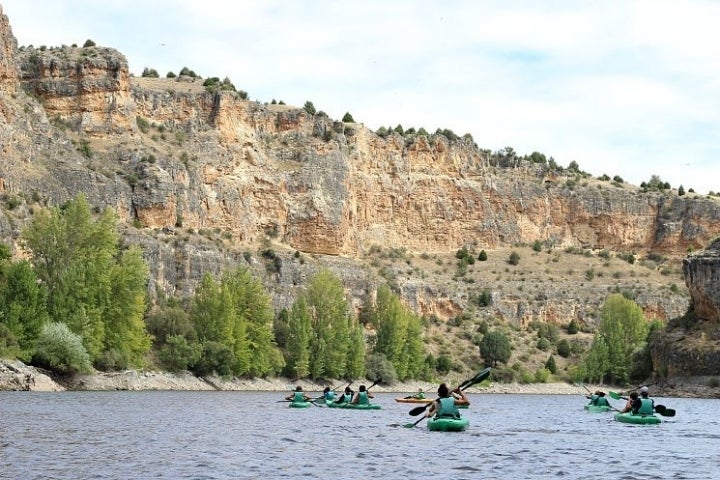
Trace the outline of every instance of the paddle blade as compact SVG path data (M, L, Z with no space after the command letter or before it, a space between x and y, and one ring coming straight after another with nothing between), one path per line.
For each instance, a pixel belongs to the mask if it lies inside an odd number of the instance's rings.
M669 417L673 417L676 413L674 409L667 408L663 405L655 405L655 412L663 416Z
M412 409L409 413L409 415L414 416L416 416L422 414L429 407L430 403L429 403L422 406L419 406Z
M613 391L609 391L609 393L610 397L616 400L617 400L626 399L617 393Z
M459 387L463 390L475 384L479 383L483 381L489 377L491 371L491 367L488 367L483 370L479 372L472 378L462 383Z

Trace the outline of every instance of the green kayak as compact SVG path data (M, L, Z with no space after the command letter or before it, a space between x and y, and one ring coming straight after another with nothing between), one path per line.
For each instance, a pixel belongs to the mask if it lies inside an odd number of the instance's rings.
M610 406L606 406L604 405L602 406L587 404L583 408L590 413L602 413L610 411L614 410L612 409L614 408Z
M311 406L313 402L307 401L305 402L290 402L289 407L290 408L306 408Z
M377 410L381 409L381 405L377 404L362 404L342 403L338 403L326 401L327 406L331 408L353 409L362 410Z
M661 424L661 419L654 415L648 415L634 414L630 412L624 413L617 413L614 415L614 419L619 422L642 425L657 424Z
M469 421L465 416L458 419L454 418L432 418L427 420L427 426L430 431L438 431L453 432L464 431L469 425Z

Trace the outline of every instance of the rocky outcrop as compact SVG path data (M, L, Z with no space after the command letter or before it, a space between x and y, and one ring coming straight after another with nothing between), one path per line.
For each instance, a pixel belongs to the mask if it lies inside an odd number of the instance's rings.
M7 16L3 12L1 4L0 7L0 92L4 95L13 94L18 86L19 70L15 53L17 46L17 42L12 33Z
M5 361L0 358L0 391L61 391L65 389L45 373L38 369L26 365L19 361Z
M651 342L651 352L655 369L665 376L672 378L687 376L713 376L716 390L720 374L720 238L711 243L706 249L687 256L683 262L683 268L686 284L691 296L688 312L681 317L672 320L664 331L656 332Z
M683 260L683 269L686 283L692 299L691 309L698 318L713 323L720 323L720 239L717 239L704 250L693 254Z

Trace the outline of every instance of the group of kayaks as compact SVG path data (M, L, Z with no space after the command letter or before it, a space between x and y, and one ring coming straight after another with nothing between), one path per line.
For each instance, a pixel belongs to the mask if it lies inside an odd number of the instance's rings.
M317 400L298 402L290 402L289 407L292 408L306 408L312 406L317 406L319 407L326 406L330 408L353 409L362 410L378 410L382 408L380 404L373 404L347 403L349 402L338 403L332 400L325 400L321 398Z
M585 405L584 409L590 413L602 413L615 411L614 420L623 423L639 425L654 425L662 423L661 418L654 413L657 412L664 416L675 416L675 410L669 409L662 405L653 405L653 413L643 413L631 411L626 412L622 412L612 406L605 400L606 404L602 405L594 404L593 400ZM615 399L626 399L614 392L610 392L610 396Z

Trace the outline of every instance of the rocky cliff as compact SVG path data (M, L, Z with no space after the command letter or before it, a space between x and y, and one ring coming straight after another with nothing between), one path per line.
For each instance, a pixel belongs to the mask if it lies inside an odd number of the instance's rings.
M499 270L478 280L479 286L458 279L436 282L430 264L421 275L408 273L409 266L373 269L368 258L379 249L419 256L449 256L462 247L499 252L540 241L548 253L581 248L597 259L598 251L668 258L671 273L688 250L702 248L720 233L720 205L715 198L666 192L642 192L636 187L596 179L582 172L530 162L508 153L493 153L478 147L470 136L395 134L380 137L360 124L340 122L293 107L250 101L235 92L209 92L195 78L151 79L130 77L126 58L110 47L18 48L6 17L0 16L0 191L6 201L0 216L0 236L12 244L35 208L61 204L82 190L97 209L110 207L118 211L125 241L142 244L153 274L149 292L188 295L202 274L244 262L267 280L277 306L286 306L307 277L324 264L341 276L355 305L380 281L391 281L416 310L445 319L465 311L474 289L489 288L493 293L492 315L521 325L537 319L563 324L575 317L590 323L609 288L639 289L638 300L650 317L665 319L681 315L688 307L688 297L662 292L677 279L671 276L639 287L623 273L601 283L555 277L539 278L532 296L521 294L524 280L499 280ZM264 257L246 255L271 247L283 268L268 269Z

